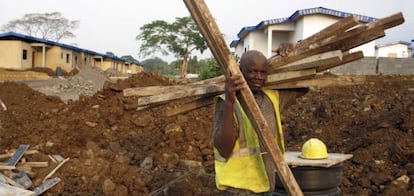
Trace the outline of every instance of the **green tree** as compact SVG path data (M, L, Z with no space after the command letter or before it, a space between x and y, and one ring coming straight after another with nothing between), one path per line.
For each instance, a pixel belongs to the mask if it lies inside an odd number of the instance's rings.
M191 17L177 17L175 22L171 23L161 20L156 20L139 28L142 32L135 38L140 41L141 39L142 43L139 54L143 56L147 56L159 52L164 55L173 54L177 58L182 59L181 70L181 78L186 78L187 73L188 61L192 52L199 51L202 53L207 49L207 45L204 39L200 33L197 26Z
M104 54L112 56L117 56L112 52L108 51Z
M77 28L79 24L79 20L70 21L62 16L60 12L53 12L51 13L42 13L44 14L35 13L25 14L22 19L17 19L10 21L6 24L2 26L2 31L9 31L22 32L28 35L37 37L58 42L64 38L71 38L76 36L72 31Z
M200 63L202 66L200 73L199 80L203 80L216 77L222 75L223 73L221 70L220 66L217 63L214 58L211 58L203 60Z
M166 62L161 59L157 57L153 58L147 59L141 62L142 65L146 71L151 72L156 72L162 74L164 74L168 68L168 62Z

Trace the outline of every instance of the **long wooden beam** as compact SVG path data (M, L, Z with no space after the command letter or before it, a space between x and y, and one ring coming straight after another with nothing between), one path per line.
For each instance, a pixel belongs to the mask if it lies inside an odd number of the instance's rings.
M266 121L257 104L251 91L245 82L246 88L242 89L238 95L238 98L243 107L253 124L261 142L270 154L278 172L282 180L282 183L287 191L291 195L303 195L303 194L283 156L280 150L276 144L274 138ZM242 75L240 70L235 60L225 42L223 36L209 10L203 0L184 0L185 3L193 18L207 42L214 56L224 71L228 71L232 74L238 74Z
M294 71L308 69L317 67L322 65L331 64L336 62L340 62L342 59L342 51L338 50L334 50L336 51L331 51L311 56L305 58L288 64L280 67L277 67L272 70L269 71L272 73L277 72L281 72Z
M324 65L319 66L316 70L317 72L321 72L338 66L341 65L357 60L363 58L364 56L362 51L358 51L353 53L343 55L342 61L335 63Z
M314 68L310 68L312 69L308 69L292 71L277 73L272 74L267 76L266 86L272 85L273 84L286 82L291 81L306 79L310 78L316 75L316 69Z
M138 97L137 107L138 106L144 106L156 103L161 103L178 99L187 97L191 97L204 95L208 95L220 93L224 92L224 85L219 83L220 84L209 84L199 85L195 87L185 89L173 92L158 94L151 96L142 97Z
M307 38L301 41L295 45L295 50L303 50L308 48L312 43L317 42L326 38L329 37L335 36L338 32L343 32L349 29L350 28L355 26L359 24L359 22L356 16L352 14L352 15L338 21L327 27Z
M202 97L202 98L195 100L191 101L191 102L176 106L177 107L171 108L167 108L166 112L165 110L165 115L168 117L183 113L196 109L202 107L212 104L213 104L213 98L211 97Z

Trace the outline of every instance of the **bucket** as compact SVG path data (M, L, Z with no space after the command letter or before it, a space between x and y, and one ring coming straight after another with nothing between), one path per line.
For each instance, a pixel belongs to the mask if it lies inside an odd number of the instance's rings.
M291 167L291 170L299 186L304 193L308 193L304 195L336 195L337 191L342 179L342 171L343 167L342 163L340 163L327 168L323 167L313 167L305 166ZM284 191L284 187L281 180L276 173L276 182L275 189ZM338 194L340 196L340 189ZM322 192L324 194L318 194Z

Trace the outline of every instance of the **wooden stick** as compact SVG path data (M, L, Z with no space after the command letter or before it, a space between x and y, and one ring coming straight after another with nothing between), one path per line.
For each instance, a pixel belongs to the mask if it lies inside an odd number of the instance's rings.
M224 92L224 85L222 84L204 84L192 88L190 87L184 90L180 90L180 91L161 94L151 96L143 97L138 98L138 106L143 106L152 104L156 103L160 103L164 102L178 99L183 98L196 96L203 95L215 94Z
M344 55L341 62L324 65L319 66L316 70L317 72L321 72L338 66L341 65L357 60L363 58L364 56L362 51L358 51L356 52Z
M24 187L12 186L8 184L4 183L0 183L0 193L5 196L33 196L37 195L33 192L29 190L26 190Z
M313 68L323 65L336 63L341 61L342 59L342 54L341 50L334 50L336 51L331 51L311 56L305 58L288 64L280 67L275 68L269 71L272 73L276 72L280 72L293 71L306 69Z
M0 174L0 177L4 178L8 183L16 187L20 188L25 189L24 186L11 179L5 175L4 176L1 172Z
M7 165L0 165L0 170L11 170L16 169L16 167L12 165L11 166Z
M211 97L203 97L201 98L188 103L181 105L180 105L177 107L172 108L168 108L165 112L166 112L166 116L168 117L183 113L199 108L208 105L213 104L213 98Z
M245 83L246 87L241 90L238 99L242 105L243 108L252 122L258 135L262 145L266 148L268 152L272 155L272 159L286 189L290 195L301 196L303 194L290 169L286 163L280 150L276 143L268 125L256 102L250 89L247 87L247 83ZM183 0L207 42L215 58L218 62L225 73L230 72L230 74L237 74L242 75L240 70L225 41L215 21L203 0Z
M26 163L22 163L18 164L18 166L27 167L48 167L49 165L49 163L47 162L24 162Z
M12 155L13 157L13 155L15 151L12 153L0 154L0 159L10 158ZM26 155L30 155L35 154L40 152L37 150L28 150L23 154Z
M266 84L264 85L267 87L274 84L279 83L281 83L289 81L301 80L306 78L310 78L316 75L316 69L315 68L303 70L284 72L271 74L272 75L268 75Z
M63 164L67 162L70 158L67 158L60 163L59 164L56 168L51 171L43 180L43 182L44 182L54 174Z
M308 49L309 45L310 45L315 42L317 42L328 37L334 36L339 32L343 32L346 30L359 24L359 22L356 16L352 14L352 15L349 16L338 21L327 27L307 38L301 41L295 46L295 50L301 50Z

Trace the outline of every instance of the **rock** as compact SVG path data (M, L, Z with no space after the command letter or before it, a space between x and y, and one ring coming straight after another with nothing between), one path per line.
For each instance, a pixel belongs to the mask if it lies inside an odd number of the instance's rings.
M152 157L145 157L145 159L141 162L140 167L141 168L145 170L151 170L153 166L153 161Z
M104 193L109 193L115 190L116 186L117 185L110 180L112 179L106 179L103 183L103 184L102 188Z

